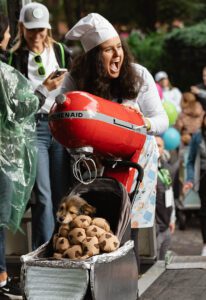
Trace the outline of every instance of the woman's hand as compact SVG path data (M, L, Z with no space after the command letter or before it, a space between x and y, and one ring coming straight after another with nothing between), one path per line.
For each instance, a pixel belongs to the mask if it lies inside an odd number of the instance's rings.
M143 117L143 115L141 111L140 111L138 107L133 104L131 104L127 102L125 103L122 104L122 105L138 113Z
M191 86L191 88L190 88L192 93L196 95L199 94L200 90L199 88L195 86Z
M169 226L170 233L173 234L175 230L175 223L170 223Z
M145 126L148 132L151 128L151 124L149 120L150 119L145 118L143 114L139 109L138 107L134 105L127 102L122 104L126 107L127 107L132 110L136 112L141 115L144 121L145 125Z
M186 182L185 184L184 182L183 189L183 193L186 194L189 190L193 188L193 183L191 182Z
M65 73L57 77L53 78L52 77L54 74L54 72L53 72L44 80L43 85L48 89L46 90L51 91L59 87L62 83L64 79Z
M146 128L146 129L148 132L151 128L151 124L149 120L150 119L144 118L143 118Z

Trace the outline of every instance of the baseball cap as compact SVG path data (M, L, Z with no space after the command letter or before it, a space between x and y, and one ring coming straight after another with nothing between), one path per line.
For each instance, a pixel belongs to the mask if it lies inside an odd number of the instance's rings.
M81 43L85 51L86 52L106 41L114 37L119 36L117 32L111 23L106 19L104 17L97 13L91 13L79 20L69 31L66 35L65 38L71 40L80 40Z
M22 22L27 29L44 28L46 28L51 29L51 25L49 23L49 12L47 8L47 7L42 4L34 2L33 2L23 6L20 12L19 22Z
M155 81L158 82L163 79L167 79L168 78L168 74L167 73L163 71L159 71L159 72L155 74Z

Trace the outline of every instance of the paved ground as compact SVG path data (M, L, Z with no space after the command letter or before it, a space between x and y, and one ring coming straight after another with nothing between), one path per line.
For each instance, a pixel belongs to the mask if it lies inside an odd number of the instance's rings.
M202 241L199 222L197 215L191 215L187 221L185 230L179 230L178 228L178 224L176 230L172 238L171 250L175 252L176 255L200 255L201 253L202 245Z
M193 269L169 270L165 271L164 266L165 268L164 262L159 261L150 268L139 280L139 284L140 300L157 300L155 299L163 300L169 299L186 300L195 300L206 299L205 292L205 271L199 268ZM177 223L177 228L172 238L172 242L171 249L174 255L176 255L176 262L181 259L185 262L185 256L192 256L187 258L187 262L195 262L202 261L204 259L200 256L202 248L202 239L200 229L199 220L196 214L188 215L185 230L179 230ZM163 262L163 266L159 264ZM184 256L181 258L177 256Z

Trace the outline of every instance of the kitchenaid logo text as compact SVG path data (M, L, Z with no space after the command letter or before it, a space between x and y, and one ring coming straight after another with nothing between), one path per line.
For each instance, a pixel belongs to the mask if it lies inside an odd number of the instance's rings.
M80 119L98 121L116 126L121 127L125 129L144 134L146 134L146 128L144 124L138 126L137 124L133 124L127 121L122 120L111 116L92 111L66 111L64 112L56 112L50 115L49 117L49 121L56 121L64 119Z
M83 117L83 113L81 112L59 112L61 113L56 113L49 116L49 120L57 120L67 118L81 118Z

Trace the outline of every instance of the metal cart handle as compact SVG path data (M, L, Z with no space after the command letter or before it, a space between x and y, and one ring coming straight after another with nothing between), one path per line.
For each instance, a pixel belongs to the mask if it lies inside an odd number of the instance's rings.
M118 167L122 167L133 168L137 169L138 173L136 181L136 185L134 190L131 194L130 192L130 198L133 206L133 203L138 192L139 186L143 179L144 173L144 171L142 167L137 163L136 163L129 161L119 161L104 159L102 162L104 166L108 166L112 168Z

